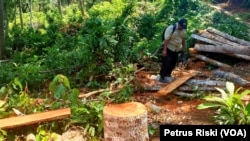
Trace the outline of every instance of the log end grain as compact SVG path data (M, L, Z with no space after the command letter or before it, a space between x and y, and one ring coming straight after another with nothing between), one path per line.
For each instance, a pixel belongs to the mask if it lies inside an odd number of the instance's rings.
M122 117L128 117L135 116L145 113L147 109L146 108L142 103L136 102L128 102L130 103L114 104L106 105L103 110L103 114L104 113L111 116Z

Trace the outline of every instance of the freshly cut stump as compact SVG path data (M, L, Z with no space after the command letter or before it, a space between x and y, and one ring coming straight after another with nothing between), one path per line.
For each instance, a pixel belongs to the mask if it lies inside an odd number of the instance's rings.
M105 106L103 110L104 132L104 137L105 141L149 141L148 129L147 116L147 110L145 106L141 103L137 102L127 102L129 103L115 104L110 104Z

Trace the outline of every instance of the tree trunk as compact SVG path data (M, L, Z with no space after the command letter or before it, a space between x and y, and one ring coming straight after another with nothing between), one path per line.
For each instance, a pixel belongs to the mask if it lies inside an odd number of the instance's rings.
M57 7L58 5L58 10L61 16L62 16L61 1L62 0L57 0L57 5L58 3Z
M194 57L202 60L216 66L226 68L230 68L231 66L218 61L212 59L202 55L198 54L192 54L190 55Z
M107 141L149 141L148 129L147 116L147 110L145 106L141 103L137 102L127 102L129 103L116 104L106 105L103 110L104 131L104 139Z
M79 0L79 8L81 12L82 16L84 16L84 7L83 9L84 5L84 0Z
M18 0L19 4L19 9L20 21L21 27L23 30L23 23L22 10L22 0Z
M33 20L32 10L32 6L33 0L29 0L29 4L30 16L30 27L33 28L33 24L32 20Z
M4 18L5 20L4 15L4 4L3 0L0 0L0 20L1 18L0 23L0 59L3 59L3 57L5 53L4 54L5 50L5 41L4 26Z
M250 46L250 42L237 38L228 34L222 32L218 30L211 27L208 27L206 30L211 33L213 33L225 38L233 42L235 42L245 46Z

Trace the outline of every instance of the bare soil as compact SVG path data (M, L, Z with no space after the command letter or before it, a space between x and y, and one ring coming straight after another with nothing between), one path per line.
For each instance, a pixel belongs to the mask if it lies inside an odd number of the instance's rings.
M215 115L216 109L207 109L201 110L197 109L197 106L205 101L201 97L189 98L176 95L173 92L164 97L158 98L152 97L153 93L157 92L157 90L147 91L149 90L139 90L134 96L134 101L137 101L143 103L147 106L148 110L148 120L149 126L152 126L156 128L163 124L182 125L216 125L212 118ZM189 65L184 69L177 69L173 72L173 76L177 79L181 76L178 75L180 71L193 70L194 69L199 71L199 74L190 79L195 79L212 80L219 79L211 73L211 70L206 69L207 64L203 61L192 58L190 58ZM140 84L140 86L145 87L155 87L159 86L163 87L167 85L167 83L161 83L156 80L151 78L152 75L157 75L157 71L144 69L138 73L136 79ZM250 81L250 63L242 61L236 64L231 68L227 70L223 69L224 71L231 72L237 75L246 80ZM155 141L159 140L158 133L154 136L150 136L150 140ZM206 91L203 96L208 95L213 93L213 92ZM236 88L241 87L236 84ZM246 87L242 89L250 89ZM220 67L215 69L221 69ZM246 100L250 101L250 99Z

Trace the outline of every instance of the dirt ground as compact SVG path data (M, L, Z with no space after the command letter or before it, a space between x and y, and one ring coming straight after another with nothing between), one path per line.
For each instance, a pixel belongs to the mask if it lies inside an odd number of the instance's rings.
M209 95L214 93L219 94L219 92L213 91L202 91L202 94L200 96L191 98L177 95L174 92L160 98L153 97L154 92L155 93L160 89L169 84L170 83L161 83L151 77L157 75L157 71L147 70L149 71L140 71L137 75L137 80L145 89L138 92L134 95L134 100L144 103L149 109L149 122L153 123L152 122L161 124L196 125L207 125L216 124L212 121L211 117L215 114L215 110L212 109L200 110L197 109L197 105L202 104L200 103L206 102L201 98L204 96ZM197 70L198 74L188 80L218 80L218 78L212 74L212 70L208 70L206 67L206 63L198 59L190 58L189 65L184 69L176 69L172 75L177 79L181 77L180 72L184 71L193 70ZM213 70L221 70L233 73L237 75L246 80L250 81L250 64L244 61L236 64L230 69L225 69L217 68ZM160 112L155 112L154 108L152 108L152 105L156 106L160 108ZM220 78L220 81L227 81L226 79ZM198 93L198 91L194 91L190 93L193 94ZM237 84L235 84L235 85L237 89ZM182 87L185 83L181 85Z
M147 70L138 72L136 76L137 81L144 87L151 88L156 88L157 90L147 90L143 89L137 92L134 96L134 100L142 103L146 105L148 109L148 122L150 126L157 128L160 124L185 125L217 125L211 118L215 115L216 109L212 109L198 110L197 106L205 101L201 97L214 93L219 94L219 92L209 91L203 91L203 94L200 96L192 98L180 96L175 94L174 91L166 96L160 98L156 98L152 95L159 89L167 85L169 83L161 83L151 77L152 76L157 75L157 71ZM206 69L206 63L200 60L195 59L190 57L189 65L183 70L177 69L173 72L173 76L178 79L178 74L183 71L192 70L198 70L199 72L197 75L189 79L190 80L194 79L213 80L218 80L218 78L211 73L211 70ZM250 82L250 63L244 61L236 64L230 69L222 69L225 71L233 73ZM159 136L155 135L150 137L152 141L159 141ZM228 80L219 79L222 81L226 81ZM193 93L197 93L197 91L193 91ZM250 101L250 97L246 100ZM186 84L184 82L181 86ZM244 87L248 90L250 88ZM215 69L221 69L220 67ZM237 83L236 86L237 89Z

